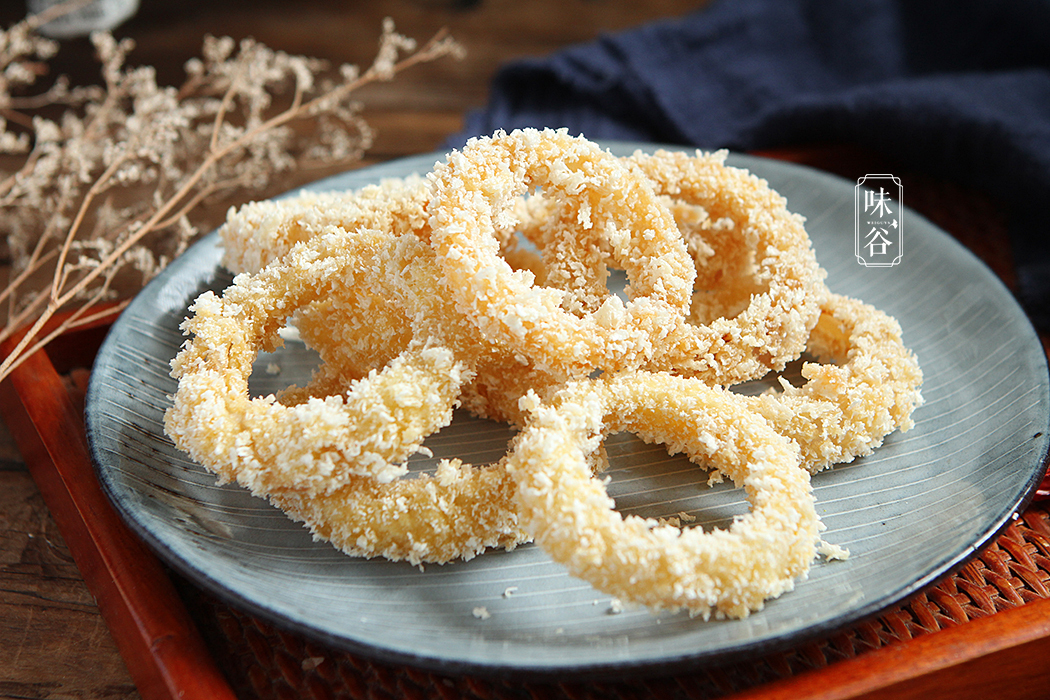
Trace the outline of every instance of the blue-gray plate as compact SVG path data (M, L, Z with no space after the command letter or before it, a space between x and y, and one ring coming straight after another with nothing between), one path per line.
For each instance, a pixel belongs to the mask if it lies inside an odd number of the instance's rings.
M204 290L220 290L230 283L215 233L203 238L143 290L115 323L94 364L86 410L88 437L101 482L120 513L169 565L199 585L240 608L318 640L374 658L441 671L571 677L662 672L777 649L835 630L895 604L959 566L1011 522L1039 484L1048 447L1050 392L1046 359L1036 334L1010 293L983 264L945 233L909 209L904 211L901 263L884 269L860 265L854 253L854 183L797 165L734 154L729 161L764 177L802 215L832 290L860 298L896 316L924 371L924 405L915 412L916 428L891 435L875 454L817 475L813 481L827 541L849 549L848 560L816 562L807 579L745 620L707 620L615 607L610 599L555 565L536 545L485 554L471 561L419 569L408 564L346 557L268 504L234 485L217 486L213 476L176 449L163 432L162 418L175 387L168 366L184 339L178 327L193 299ZM710 527L744 511L746 504L738 490L707 486L704 472L626 435L610 439L613 479L610 487L620 510L662 517L686 511ZM509 432L500 425L460 417L426 442L438 458L452 454L477 463L503 455ZM316 360L302 344L291 342L260 365L278 365L280 373L256 371L252 389L264 394L305 378ZM381 178L427 172L442 155L430 154L346 173L309 186L318 191L355 189ZM625 153L652 145L612 143L613 152Z

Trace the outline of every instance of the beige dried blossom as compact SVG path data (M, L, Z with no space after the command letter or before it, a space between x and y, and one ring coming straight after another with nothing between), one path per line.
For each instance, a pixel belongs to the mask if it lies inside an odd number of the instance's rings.
M29 328L0 366L1 380L26 356L59 333L87 321L100 303L115 296L114 280L134 272L139 286L156 274L199 233L191 217L203 201L238 203L258 197L279 173L310 165L349 164L360 159L373 137L352 94L365 83L391 79L410 65L462 52L456 43L441 33L418 50L414 41L397 33L391 20L384 22L374 63L364 71L348 64L329 71L324 61L277 51L255 41L204 37L201 55L185 63L186 81L179 87L158 85L154 69L127 65L134 43L101 32L92 36L102 79L101 88L70 88L62 79L35 95L24 97L44 72L40 67L55 53L55 43L32 33L43 20L30 18L0 33L0 153L22 155L17 168L0 176L0 215L8 248L10 275L0 298L7 310L0 342ZM38 113L39 107L65 105L60 118L47 118ZM54 330L48 323L58 312L73 309ZM310 128L293 128L304 121Z

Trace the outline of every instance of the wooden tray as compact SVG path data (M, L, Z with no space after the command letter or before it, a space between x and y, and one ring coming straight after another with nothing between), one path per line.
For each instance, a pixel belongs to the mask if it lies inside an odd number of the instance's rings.
M143 698L147 700L304 697L309 698L415 697L422 698L625 698L658 697L759 699L788 698L1042 698L1050 690L1050 501L1036 501L995 542L957 572L904 604L827 638L743 664L706 668L678 677L564 684L508 682L490 678L454 677L378 663L324 647L232 608L174 576L126 526L110 505L95 477L84 435L82 404L89 368L112 317L63 337L26 360L0 387L0 409L45 500L60 529ZM972 241L987 245L990 221L966 215L967 227L986 227ZM1009 283L1010 261L981 255ZM986 252L1000 257L1002 248L993 245Z

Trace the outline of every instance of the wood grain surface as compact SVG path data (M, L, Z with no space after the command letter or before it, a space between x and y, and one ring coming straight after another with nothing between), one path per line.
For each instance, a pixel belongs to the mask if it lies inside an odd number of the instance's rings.
M365 117L378 134L365 162L376 162L437 149L460 128L465 111L484 105L491 76L503 61L525 55L544 55L558 48L656 18L684 14L704 4L697 0L660 0L644 2L613 2L609 0L452 1L438 0L302 0L295 2L268 0L143 0L137 16L113 33L137 41L130 62L156 66L160 82L179 83L184 62L198 53L204 35L252 37L276 49L342 62L368 63L373 55L382 17L393 17L399 30L422 41L445 26L468 49L461 61L445 60L415 69L393 81L360 93ZM0 423L0 698L71 698L115 700L140 697L67 547L16 449L6 426ZM80 83L97 81L96 67L86 40L66 41L52 67ZM18 2L0 3L0 21L5 27L20 19L23 9ZM275 189L288 189L325 173L301 173Z

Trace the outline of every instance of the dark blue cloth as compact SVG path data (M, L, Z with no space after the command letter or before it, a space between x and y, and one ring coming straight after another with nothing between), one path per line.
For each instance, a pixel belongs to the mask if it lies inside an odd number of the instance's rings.
M470 136L528 126L564 127L593 139L628 139L745 150L823 143L852 143L881 152L903 165L982 190L1007 207L1019 284L1018 297L1039 329L1050 332L1050 119L1050 0L1035 0L720 0L684 18L661 21L569 48L544 59L521 60L504 66L495 77L488 107L468 116L465 130L449 143L458 147Z

